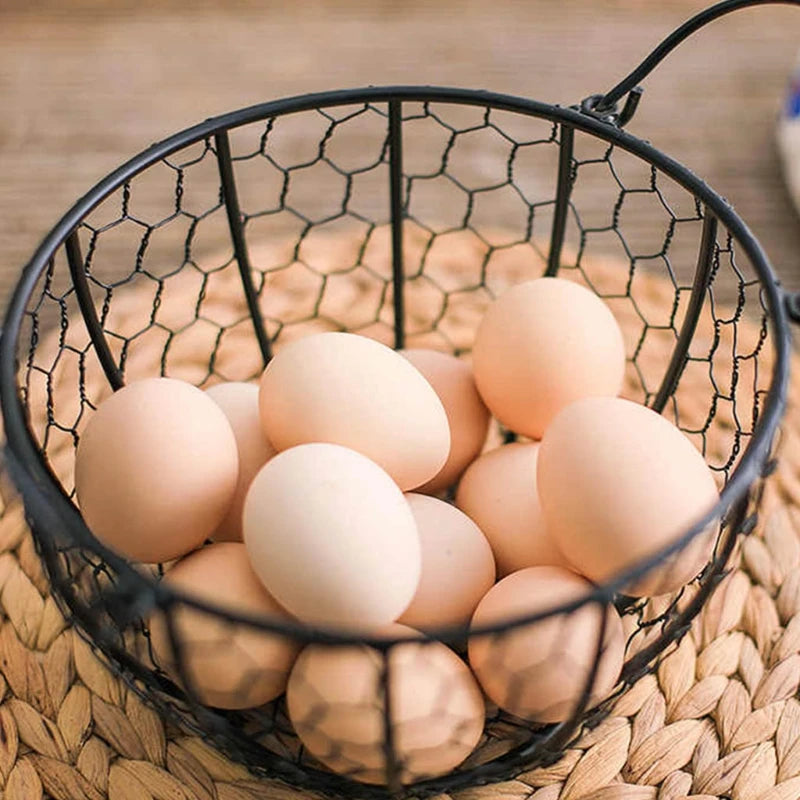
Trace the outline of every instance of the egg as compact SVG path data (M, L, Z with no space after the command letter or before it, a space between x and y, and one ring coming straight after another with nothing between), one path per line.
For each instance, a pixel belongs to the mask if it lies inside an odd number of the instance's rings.
M178 602L173 608L173 626L183 650L184 671L199 699L203 704L226 709L239 709L259 706L274 699L284 692L291 667L300 649L297 643L282 635L227 621L221 615L208 613ZM266 591L251 569L244 545L237 542L224 542L210 545L187 556L176 564L162 580L166 586L230 612L264 616L283 624L290 619L286 613ZM163 613L157 614L150 620L150 639L156 662L178 682L179 676Z
M289 717L299 738L309 752L331 770L365 783L386 784L387 778L384 745L384 723L385 701L381 680L385 656L375 649L365 646L328 647L321 645L310 645L302 651L291 673L286 696ZM406 783L446 774L460 764L477 745L484 727L484 702L479 688L464 662L442 643L434 641L393 644L388 655L390 706L395 751L401 770L399 780ZM413 635L413 629L394 624L386 635L402 636Z
M461 479L456 496L456 505L476 523L487 539L492 549L500 578L524 567L548 565L565 566L567 562L548 533L539 500L537 488L537 465L539 444L534 442L514 442L487 452L471 464Z
M235 436L224 413L204 392L190 384L170 378L149 378L126 385L101 403L82 432L76 453L75 480L77 497L83 517L95 536L114 551L135 561L152 563L170 560L193 550L212 534L227 513L237 487L238 457Z
M475 523L460 510L446 502L423 494L409 493L406 497L414 517L421 542L421 575L418 587L411 603L399 619L400 622L423 631L438 627L467 625L479 601L495 582L495 564L491 549L485 537Z
M365 629L393 622L405 611L418 587L421 570L421 545L414 517L402 492L386 472L360 453L343 446L325 443L313 443L290 448L273 457L256 475L246 496L243 515L244 540L255 572L278 602L301 621Z
M242 541L242 512L245 495L253 478L258 471L276 452L263 434L259 413L258 394L258 385L241 382L230 382L215 385L206 390L206 394L217 404L226 416L234 433L238 454L239 469L237 486L227 514L214 532L212 538L217 541Z
M571 611L512 628L503 633L471 636L468 643L469 662L486 695L501 708L518 717L543 723L559 722L570 718L585 690L595 660L603 622L603 613L595 602ZM542 566L524 569L511 574L492 587L477 607L472 622L473 629L510 621L579 599L591 590L591 584L580 576L559 567ZM587 707L595 706L609 695L617 682L623 664L625 644L621 619L613 607L606 606L601 656Z
M449 354L427 349L407 349L399 352L414 365L432 386L442 403L448 419L451 443L449 457L436 476L418 488L418 492L436 494L452 486L471 462L480 454L487 437L490 415L477 390L470 365L463 360Z
M561 550L577 570L595 582L605 582L669 545L715 506L718 496L715 480L703 457L681 431L654 411L631 401L615 398L588 398L563 409L547 430L541 445L538 467L539 492L547 528ZM712 553L718 527L712 523L686 546L623 590L633 596L664 594L680 588L700 571Z
M625 349L621 331L612 313L602 300L591 291L570 280L546 277L520 283L507 290L489 306L478 328L472 353L474 375L479 392L492 413L509 429L536 440L540 439L549 423L562 408L579 399L592 396L616 396L621 389L625 368Z
M395 351L372 339L350 333L326 332L308 336L285 345L272 359L262 376L259 395L262 424L268 439L279 450L306 443L321 442L346 446L370 458L387 471L403 490L410 490L433 478L447 461L450 448L450 432L446 413L434 390L417 369Z

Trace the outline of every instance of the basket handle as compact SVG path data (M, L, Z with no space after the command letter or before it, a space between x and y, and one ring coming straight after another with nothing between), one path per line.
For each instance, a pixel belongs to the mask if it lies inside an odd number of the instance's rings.
M637 107L642 91L638 84L654 70L666 56L692 34L709 23L729 13L746 7L771 4L793 5L800 6L800 0L723 0L693 16L668 36L630 73L609 91L601 95L594 95L583 101L582 110L621 127L630 121ZM617 104L627 93L627 99L622 111L617 112Z

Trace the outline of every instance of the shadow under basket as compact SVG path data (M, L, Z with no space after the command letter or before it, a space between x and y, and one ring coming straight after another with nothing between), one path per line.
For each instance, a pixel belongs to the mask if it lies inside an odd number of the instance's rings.
M0 395L7 438L6 457L58 602L112 669L168 720L192 730L257 774L336 797L426 796L512 777L556 760L587 726L597 725L623 693L680 640L729 565L738 537L752 531L786 399L792 299L783 293L759 244L725 200L683 166L622 129L639 95L620 112L595 98L569 109L482 91L391 86L287 98L214 118L152 146L104 179L65 215L26 266L7 313L0 351ZM594 707L589 700L604 646L601 633L583 679L585 689L560 724L524 722L489 705L481 741L465 762L441 775L428 772L425 748L447 747L460 731L457 719L448 719L448 681L417 699L413 719L392 716L407 693L393 678L398 654L411 652L429 676L438 663L426 650L448 644L462 653L466 630L447 630L412 645L228 613L177 593L159 581L166 567L133 565L106 549L89 532L74 501L74 453L81 432L100 401L129 381L162 374L208 387L221 381L255 381L275 349L310 332L347 329L396 347L428 347L468 357L477 324L492 297L519 281L556 274L590 287L613 311L623 332L628 360L624 396L660 411L698 446L722 489L718 506L667 549L570 605L485 631L497 640L543 617L562 618L613 602L622 618L627 647L621 678L611 695ZM214 630L213 641L234 651L249 637L268 634L337 651L369 644L373 649L353 703L356 713L371 715L371 739L331 742L328 757L340 766L334 775L305 751L288 720L283 697L258 708L229 712L200 702L209 693L195 684L176 618L188 612ZM618 591L718 522L720 531L713 555L693 582L673 595L634 601ZM152 654L149 620L167 624L175 663L168 675ZM325 737L327 708L321 699L304 722ZM217 692L247 693L250 677L214 687ZM417 751L405 748L411 729L427 731ZM514 435L495 426L497 443Z

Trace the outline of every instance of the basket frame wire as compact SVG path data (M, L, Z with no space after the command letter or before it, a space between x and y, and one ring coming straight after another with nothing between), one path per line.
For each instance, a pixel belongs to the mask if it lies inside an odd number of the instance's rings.
M23 497L33 531L56 530L79 545L90 548L119 574L116 596L132 599L128 611L132 616L179 603L259 629L285 634L298 641L339 645L366 644L379 650L385 659L380 681L386 706L391 704L388 649L412 637L377 638L290 623L278 624L253 616L232 613L163 585L136 570L96 540L42 456L17 389L17 345L27 303L40 277L63 246L82 313L105 375L114 390L123 384L92 302L77 234L79 223L107 197L152 164L191 144L214 137L226 216L244 291L265 365L272 351L254 287L233 170L228 132L243 125L297 112L358 103L387 104L387 115L395 347L404 347L403 197L402 128L404 102L430 102L483 107L549 120L560 127L559 156L550 250L545 275L558 274L573 177L571 171L575 130L596 137L649 163L691 193L703 205L703 226L689 305L666 371L652 405L661 411L680 379L711 275L717 224L722 223L749 259L759 279L775 351L769 387L753 435L713 509L668 547L576 600L534 614L476 629L475 634L494 634L585 606L610 602L617 591L687 544L714 520L727 518L727 528L695 598L672 621L661 637L628 661L622 678L632 681L646 670L654 658L683 633L723 574L739 532L754 527L754 516L747 517L750 489L772 468L771 449L786 403L791 342L785 295L759 242L729 204L690 170L646 142L580 107L563 107L493 92L442 87L388 86L317 93L268 102L210 119L147 148L97 184L62 217L25 267L7 311L0 346L0 397L7 440L5 448L9 469ZM574 734L588 704L592 680L568 721L533 734L529 740L489 764L411 785L417 796L438 793L471 783L501 779L534 754L540 763L555 759ZM353 783L348 779L300 768L252 744L241 734L236 741L243 753L258 753L259 771L311 788L327 788L346 795ZM100 633L74 594L75 588L59 578L56 552L43 532L39 546L61 603L80 623L90 638ZM384 749L389 776L389 792L401 793L400 771L389 713L385 714ZM209 720L206 735L224 749L229 732L213 712L204 712L188 690L184 695L198 717ZM122 647L105 642L105 653L121 665L134 689L142 668ZM430 632L430 637L453 642L463 631L450 628ZM388 789L358 786L362 797L386 798ZM599 645L591 674L596 676L601 654Z

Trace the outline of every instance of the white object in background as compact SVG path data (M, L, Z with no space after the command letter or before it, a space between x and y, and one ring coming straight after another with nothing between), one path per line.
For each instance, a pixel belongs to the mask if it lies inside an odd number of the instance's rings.
M800 213L800 62L799 60L787 84L784 103L778 120L776 135L779 155L782 162L785 183L791 198Z

